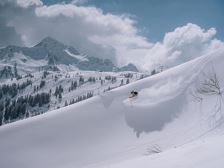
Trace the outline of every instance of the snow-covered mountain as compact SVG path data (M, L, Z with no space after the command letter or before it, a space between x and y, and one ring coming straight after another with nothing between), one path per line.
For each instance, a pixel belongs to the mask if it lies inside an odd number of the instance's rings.
M80 101L129 83L143 78L146 74L138 73L136 67L132 64L119 68L114 65L110 60L106 59L104 60L79 53L74 47L67 46L48 36L35 46L28 48L29 47L8 46L4 48L0 49L0 125L8 123L40 114L65 106L76 103Z
M101 59L96 57L83 54L79 52L73 47L65 45L54 39L50 37L47 37L41 41L41 42L34 46L29 48L30 47L9 46L0 49L0 66L13 66L17 62L18 69L24 72L31 71L35 71L41 68L47 70L59 70L63 67L69 67L75 69L91 71L121 71L123 70L122 66L121 68L116 67L109 59ZM133 71L138 72L137 68L132 64L124 67L126 71Z
M224 126L223 121L224 115L222 98L224 85L223 70L224 57L223 56L224 51L218 51L196 59L163 72L104 93L84 101L35 117L0 127L0 167L9 168L38 168L42 167L51 168L72 168L76 167L95 168L105 167L120 168L128 167L133 168L144 168L148 167L161 168L190 168L188 167L218 168L223 167ZM132 90L138 91L138 96L130 99L129 95Z

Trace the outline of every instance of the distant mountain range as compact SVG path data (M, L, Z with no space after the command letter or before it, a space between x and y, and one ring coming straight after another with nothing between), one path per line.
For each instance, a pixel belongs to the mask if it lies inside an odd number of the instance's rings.
M50 37L46 37L40 42L36 45L32 47L23 47L15 46L11 45L0 49L0 64L5 65L12 65L16 63L18 67L24 68L25 71L34 70L38 68L41 68L55 70L60 70L61 67L66 68L64 67L70 68L89 71L103 71L107 72L116 71L132 71L137 72L138 70L135 65L129 64L125 66L120 68L114 65L112 61L108 59L102 59L95 57L86 55L81 53L73 47L65 45L62 43Z

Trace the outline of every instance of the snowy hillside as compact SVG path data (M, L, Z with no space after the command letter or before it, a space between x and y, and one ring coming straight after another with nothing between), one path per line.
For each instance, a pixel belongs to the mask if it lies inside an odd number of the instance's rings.
M12 122L37 115L56 109L73 104L108 91L135 81L141 79L145 77L145 75L141 73L131 72L104 72L88 71L70 70L65 68L67 67L60 66L60 71L40 71L33 73L29 73L25 75L21 75L19 78L4 78L0 79L0 125ZM16 68L13 68L13 71L17 72Z
M224 131L223 119L224 115L222 95L224 86L223 69L224 58L223 51L217 51L173 68L156 75L146 78L104 93L100 93L100 95L81 102L28 119L0 127L0 167L9 168L38 168L42 167L51 168L72 168L76 167L95 168L103 167L122 168L126 167L141 168L151 167L158 168L168 168L166 167L179 168L199 167L208 168L219 168L224 166L223 156L224 154L224 139L223 135ZM135 90L139 92L138 96L133 98L128 98L131 90Z

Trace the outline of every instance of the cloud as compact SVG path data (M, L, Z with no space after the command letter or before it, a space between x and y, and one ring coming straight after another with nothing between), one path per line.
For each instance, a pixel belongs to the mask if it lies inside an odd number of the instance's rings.
M72 0L71 3L71 4L80 5L86 4L88 1L89 0Z
M13 2L9 2L5 0L1 0L3 1L0 1L0 46L3 46L11 44L21 45L22 43L22 42L19 35L17 33L14 27L11 27L9 24L9 19L7 18L11 18L15 16L17 11L13 4ZM10 9L10 10L7 9L11 8Z
M139 34L139 30L135 27L136 21L125 15L116 15L109 13L105 13L99 8L88 6L81 6L80 4L86 1L74 1L68 4L57 4L46 6L39 0L4 0L0 2L0 26L0 32L7 31L3 39L0 40L0 45L5 45L6 41L15 44L30 46L34 45L46 36L51 36L56 39L70 45L74 46L82 52L86 53L92 56L96 56L102 58L109 58L119 65L124 65L130 62L136 64L141 70L151 70L156 66L161 65L170 66L174 66L191 59L212 51L223 46L223 42L215 39L216 30L212 28L205 30L197 25L189 23L181 27L176 28L173 32L166 33L162 42L153 43Z
M189 23L181 27L177 27L174 31L166 33L162 42L158 42L153 45L153 47L146 51L143 60L139 66L146 70L150 70L154 67L157 67L161 65L166 67L170 67L175 66L195 58L222 48L224 48L224 44L222 41L215 39L216 32L215 28L211 28L207 30L203 29L197 25Z
M12 14L10 16L4 15L5 17L7 27L13 28L22 41L24 45L31 46L35 44L46 36L51 36L67 44L75 46L82 51L92 56L95 56L103 58L109 58L120 64L124 64L127 62L120 62L118 58L118 47L124 47L128 48L137 47L144 47L150 45L145 38L138 36L138 31L134 25L136 23L125 15L115 15L108 13L103 13L103 11L95 7L88 7L78 6L74 3L66 4L57 4L48 6L40 4L41 2L32 0L29 4L26 0L17 0L15 4L9 1L7 8L7 12Z

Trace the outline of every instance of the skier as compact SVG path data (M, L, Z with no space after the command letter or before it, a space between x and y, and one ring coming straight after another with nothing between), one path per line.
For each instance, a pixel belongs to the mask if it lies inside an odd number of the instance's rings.
M135 99L136 97L137 99L138 93L138 92L133 90L133 91L130 92L129 101L131 105L132 108L133 106L133 102Z
M138 92L133 90L134 91L131 91L129 98L132 98L138 96Z

